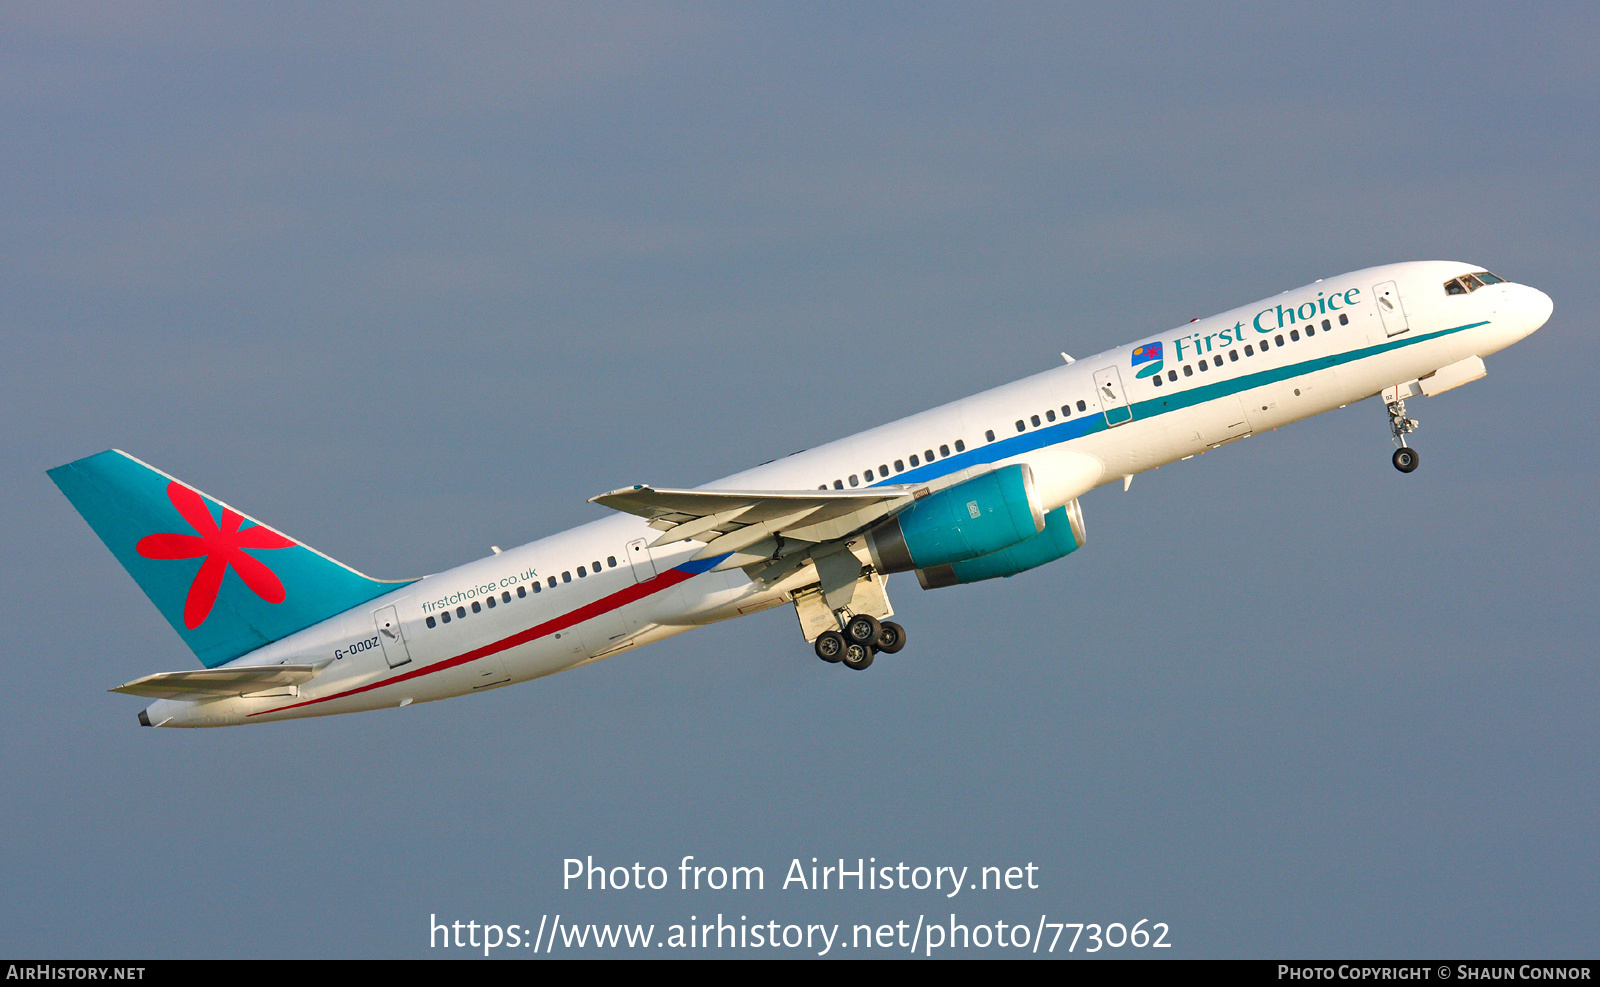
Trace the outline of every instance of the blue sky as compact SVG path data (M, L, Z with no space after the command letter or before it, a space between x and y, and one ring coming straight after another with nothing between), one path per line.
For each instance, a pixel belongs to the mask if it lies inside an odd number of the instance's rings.
M875 922L952 910L926 895L583 893L559 889L563 857L673 865L682 855L783 871L793 857L1040 866L1040 888L959 903L972 920L1167 921L1181 956L1592 956L1600 805L1596 776L1594 339L1584 313L1597 265L1595 14L1591 5L1444 5L348 5L12 5L0 18L0 445L0 589L10 604L0 842L10 887L0 938L9 953L63 956L422 956L429 914L510 923L560 911L585 921L675 922L716 910L784 921ZM43 474L56 464L118 446L375 576L429 573L600 516L587 497L632 482L689 486L1102 349L1294 286L1372 264L1434 257L1468 261L1549 292L1557 310L1545 330L1491 360L1486 380L1417 405L1422 469L1395 473L1382 408L1370 400L1085 497L1090 543L1065 561L1009 581L924 593L905 576L889 583L909 647L860 676L815 661L786 610L712 627L547 681L405 710L228 731L141 731L113 684L194 661Z

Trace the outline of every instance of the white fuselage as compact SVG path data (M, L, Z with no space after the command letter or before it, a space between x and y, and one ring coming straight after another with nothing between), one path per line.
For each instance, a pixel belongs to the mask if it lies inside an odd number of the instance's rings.
M1445 294L1443 283L1478 268L1452 262L1420 262L1373 268L1321 281L715 481L707 489L780 491L915 484L936 489L992 467L1029 463L1047 508L1060 506L1089 489L1350 403L1474 357L1483 358L1534 332L1551 314L1549 297L1523 284L1495 283L1465 294ZM646 547L658 533L641 518L618 514L431 576L239 658L233 664L327 663L311 682L265 694L194 703L159 699L146 712L155 726L219 726L396 706L435 700L552 674L702 625L783 604L795 589L816 578L805 570L772 584L752 582L739 567L715 572L715 560L689 561L704 545L691 541L652 550ZM401 618L401 641L378 635L373 615L393 605ZM1159 342L1161 370L1151 376L1149 359L1135 366L1135 350Z

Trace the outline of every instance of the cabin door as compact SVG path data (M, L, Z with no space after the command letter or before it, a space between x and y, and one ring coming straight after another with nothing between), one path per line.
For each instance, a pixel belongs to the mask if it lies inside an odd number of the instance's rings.
M1386 331L1386 335L1391 337L1408 331L1409 327L1403 301L1395 281L1387 281L1374 286L1373 290L1376 297L1378 310Z
M374 611L373 616L379 642L388 665L392 668L411 662L411 658L400 621L397 615L397 606L391 605Z
M1112 427L1126 423L1132 419L1132 415L1117 367L1113 366L1097 371L1094 376L1097 397L1108 425Z

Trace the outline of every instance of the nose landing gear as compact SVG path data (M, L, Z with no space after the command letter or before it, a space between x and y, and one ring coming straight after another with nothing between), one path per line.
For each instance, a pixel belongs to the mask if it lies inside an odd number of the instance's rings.
M1419 463L1418 453L1407 445L1406 436L1419 428L1419 422L1407 416L1405 400L1398 399L1386 402L1392 436L1398 447L1392 457L1393 466L1402 473L1409 473L1415 470Z

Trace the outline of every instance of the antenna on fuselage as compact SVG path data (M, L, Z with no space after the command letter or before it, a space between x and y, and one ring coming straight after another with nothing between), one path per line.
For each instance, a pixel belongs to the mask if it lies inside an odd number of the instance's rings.
M1061 355L1066 364L1070 365L1076 362L1074 358L1064 351L1062 351Z

